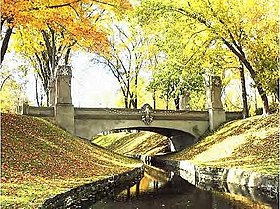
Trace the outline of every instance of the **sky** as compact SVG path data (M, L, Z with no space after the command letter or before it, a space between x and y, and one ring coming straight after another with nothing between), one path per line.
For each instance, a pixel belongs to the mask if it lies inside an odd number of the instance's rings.
M88 53L82 52L77 52L73 54L71 65L72 65L72 82L71 87L72 101L75 107L115 107L118 105L116 103L118 99L118 91L119 87L116 78L106 69L102 66L95 64L90 61L92 55ZM30 69L30 73L26 76L28 81L26 86L25 93L27 97L30 104L36 106L35 87L35 80L32 69ZM11 68L16 68L24 62L13 53L7 53L3 62L3 64Z
M91 56L89 53L80 52L75 54L72 58L73 75L72 82L72 89L71 87L72 94L72 98L74 106L79 107L116 107L116 102L118 99L118 92L119 86L117 81L115 77L106 69L102 66L90 62Z

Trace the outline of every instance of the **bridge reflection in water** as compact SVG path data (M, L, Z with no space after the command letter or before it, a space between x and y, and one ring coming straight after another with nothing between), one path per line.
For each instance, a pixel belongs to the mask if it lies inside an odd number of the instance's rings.
M96 203L89 208L94 209L164 209L162 208L171 209L248 209L276 209L278 208L277 204L271 205L253 201L247 198L240 196L235 196L214 192L201 190L190 184L179 176L175 175L171 172L167 172L153 167L147 166L145 170L145 175L139 184L127 189L116 196L114 200L106 199Z

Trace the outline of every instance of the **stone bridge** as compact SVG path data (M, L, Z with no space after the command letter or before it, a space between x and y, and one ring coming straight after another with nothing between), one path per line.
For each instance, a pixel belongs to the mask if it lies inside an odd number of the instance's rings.
M82 138L89 139L98 134L105 131L109 131L115 129L133 129L151 131L159 133L171 138L176 149L176 151L192 144L203 134L208 130L212 130L218 127L223 122L239 118L242 116L240 112L225 112L222 107L221 102L219 85L217 85L217 78L210 89L209 96L209 106L207 111L197 111L181 110L177 111L167 110L153 110L147 103L140 109L108 108L76 108L72 105L71 92L71 68L65 66L59 69L55 85L55 96L49 95L54 97L54 105L51 107L35 107L24 105L22 109L22 114L40 117L50 117L55 119L57 125L73 134Z

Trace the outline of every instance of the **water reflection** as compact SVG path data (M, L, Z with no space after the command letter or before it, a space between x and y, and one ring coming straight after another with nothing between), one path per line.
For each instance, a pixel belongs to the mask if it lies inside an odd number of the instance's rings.
M120 199L128 199L132 198L136 196L137 197L140 195L147 193L153 193L157 191L159 189L163 187L172 179L173 173L171 172L167 172L161 169L154 167L146 165L145 167L145 171L144 176L139 183L130 188L128 188L126 192L125 190L115 197L115 200Z
M179 176L175 175L171 172L167 172L147 166L145 170L145 175L140 183L122 192L112 200L107 199L99 202L89 208L96 209L161 209L165 208L170 209L245 209L276 209L278 208L277 204L271 205L257 202L241 196L225 194L214 192L201 190L190 184Z

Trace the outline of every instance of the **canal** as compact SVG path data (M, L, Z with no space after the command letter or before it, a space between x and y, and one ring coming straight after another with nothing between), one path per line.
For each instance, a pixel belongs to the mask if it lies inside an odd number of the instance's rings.
M195 187L179 176L171 171L167 171L154 167L146 165L145 168L145 173L140 183L117 194L112 198L103 200L96 203L89 207L92 209L164 209L162 208L171 209L245 209L278 209L278 202L273 202L266 203L262 202L254 201L246 197L234 195L235 194L222 193L211 191L205 191Z

